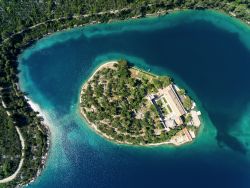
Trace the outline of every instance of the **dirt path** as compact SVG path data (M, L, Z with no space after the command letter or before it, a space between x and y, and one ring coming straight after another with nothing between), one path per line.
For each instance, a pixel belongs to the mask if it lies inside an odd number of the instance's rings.
M0 179L0 183L6 183L12 181L14 179L15 179L22 167L24 159L24 155L25 143L24 139L19 128L17 126L15 127L19 136L21 142L22 148L22 154L20 162L16 171L10 176L1 180Z

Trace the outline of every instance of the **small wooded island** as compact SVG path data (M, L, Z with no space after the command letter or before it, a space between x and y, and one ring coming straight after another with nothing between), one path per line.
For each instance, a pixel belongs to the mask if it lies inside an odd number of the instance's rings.
M192 141L197 133L200 122L199 118L200 112L196 110L196 104L186 95L185 90L179 88L175 85L170 77L166 76L158 76L132 66L124 60L119 60L106 63L100 66L86 82L82 88L80 100L80 107L81 113L85 118L91 127L95 129L101 135L110 140L120 143L138 145L152 145L169 144L180 145Z

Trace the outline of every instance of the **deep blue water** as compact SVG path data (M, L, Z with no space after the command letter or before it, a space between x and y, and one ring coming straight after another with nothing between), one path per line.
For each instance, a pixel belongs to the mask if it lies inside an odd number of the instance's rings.
M46 118L52 131L52 145L48 162L46 167L42 174L31 187L101 187L105 188L130 187L182 187L234 187L245 188L250 187L250 157L249 153L250 129L250 86L249 82L250 60L250 28L242 23L227 16L209 11L186 11L159 18L150 18L142 20L92 26L59 33L41 40L31 48L25 51L20 58L21 80L21 86L46 114ZM81 85L91 74L97 66L105 61L124 57L137 66L158 74L169 74L174 78L177 84L185 88L196 101L202 113L203 124L198 137L194 143L176 148L172 146L148 147L134 147L114 144L100 137L88 127L86 123L80 116L78 110L78 100Z

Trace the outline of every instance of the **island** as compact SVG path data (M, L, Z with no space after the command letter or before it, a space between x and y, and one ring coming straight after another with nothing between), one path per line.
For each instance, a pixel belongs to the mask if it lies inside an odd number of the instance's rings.
M178 87L169 76L159 76L135 67L124 60L108 62L100 66L84 84L81 91L80 102L80 111L91 127L98 133L104 137L117 143L139 145L157 145L166 144L181 145L185 143L190 142L195 138L201 124L199 116L202 114L198 110L193 100L186 94L185 90Z

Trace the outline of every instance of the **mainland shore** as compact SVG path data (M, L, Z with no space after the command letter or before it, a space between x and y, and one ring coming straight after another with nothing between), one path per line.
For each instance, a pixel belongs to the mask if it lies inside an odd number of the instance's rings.
M49 153L51 145L51 134L50 129L48 125L51 124L48 119L47 116L42 110L39 105L34 102L29 98L26 95L25 97L30 106L33 110L33 111L38 112L41 117L43 117L43 126L44 126L46 130L47 140L47 145L46 150L42 157L42 161L41 162L40 167L37 171L36 176L35 176L25 185L28 185L36 180L37 177L40 176L41 173L44 168L45 168Z

